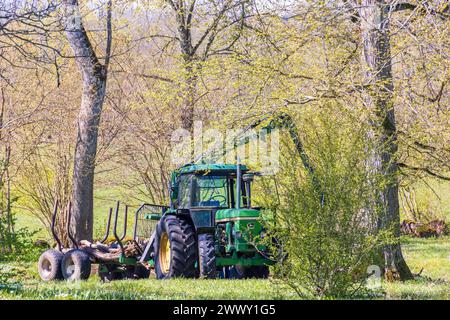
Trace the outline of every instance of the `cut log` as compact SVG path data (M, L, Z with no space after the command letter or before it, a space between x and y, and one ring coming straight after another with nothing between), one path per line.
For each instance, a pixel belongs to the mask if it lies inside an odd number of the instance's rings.
M107 246L99 242L94 244L88 241L84 240L79 242L80 249L87 253L91 258L97 262L111 262L118 263L122 254L121 248L115 243ZM139 246L134 242L129 242L124 244L124 248L123 252L124 256L128 258L133 257L137 257L141 254L141 250Z

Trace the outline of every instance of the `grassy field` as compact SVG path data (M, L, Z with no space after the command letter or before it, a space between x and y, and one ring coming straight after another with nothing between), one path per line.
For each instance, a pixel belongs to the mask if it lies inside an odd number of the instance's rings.
M153 279L134 281L119 281L111 283L101 283L95 275L89 281L78 283L41 283L38 278L35 263L16 263L0 264L0 281L2 271L8 279L8 284L0 285L0 299L135 299L144 300L151 299L224 299L228 300L249 299L299 299L294 291L288 288L276 285L270 280L172 280L160 281ZM404 283L382 283L379 292L375 295L362 298L383 299L450 299L450 237L439 239L405 239L404 251L408 263L415 274L423 270L420 279Z

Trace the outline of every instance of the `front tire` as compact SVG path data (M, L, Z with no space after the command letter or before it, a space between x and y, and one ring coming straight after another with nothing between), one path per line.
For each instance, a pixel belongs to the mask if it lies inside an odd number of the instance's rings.
M218 273L217 272L216 260L214 235L210 234L199 234L198 237L199 266L200 278L207 279L213 279L217 278Z

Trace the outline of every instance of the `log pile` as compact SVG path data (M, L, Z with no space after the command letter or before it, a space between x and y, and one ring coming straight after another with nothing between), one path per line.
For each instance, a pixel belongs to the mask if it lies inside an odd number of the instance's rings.
M80 246L79 248L87 253L91 256L102 262L118 262L121 256L122 252L120 246L116 244L106 245L99 242L95 243L96 244L84 240L80 242ZM141 250L137 244L133 240L128 242L124 243L124 254L127 258L131 257L135 257L139 255Z
M401 223L401 230L402 234L422 238L435 237L439 237L448 234L449 230L448 226L444 220L434 220L430 222L426 223L420 223L409 220L406 220Z

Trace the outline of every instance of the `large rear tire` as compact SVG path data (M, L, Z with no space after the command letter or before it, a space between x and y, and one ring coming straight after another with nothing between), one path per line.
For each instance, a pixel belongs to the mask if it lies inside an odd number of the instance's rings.
M91 262L88 255L84 252L80 250L76 249L70 251L65 254L62 260L62 272L64 279L70 281L74 281L85 280L89 279L91 272Z
M193 278L198 277L198 271L196 267L196 264L198 260L198 250L197 246L196 233L195 229L189 220L185 219L180 219L180 225L183 232L184 242L184 249L186 256L185 269L183 273L186 278Z
M199 234L198 237L199 266L200 278L207 279L215 279L218 275L216 263L215 247L214 234Z
M183 231L179 219L174 216L164 216L157 225L154 248L155 256L155 272L158 279L168 279L172 278L183 277L186 269L186 257Z
M63 254L56 250L51 249L44 252L40 257L38 263L38 271L40 276L42 280L47 282L49 281L62 280L64 279L62 274L61 267L61 263L63 259Z

